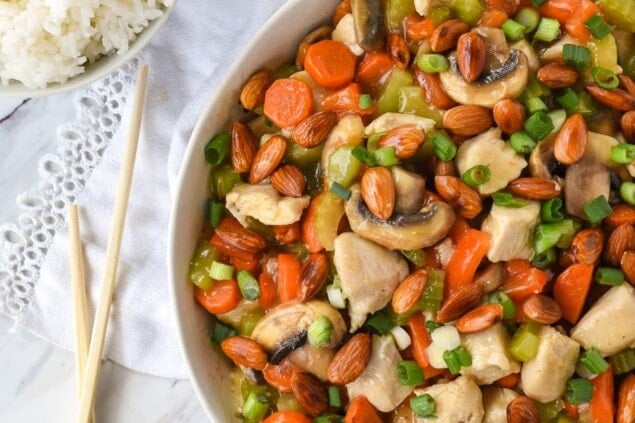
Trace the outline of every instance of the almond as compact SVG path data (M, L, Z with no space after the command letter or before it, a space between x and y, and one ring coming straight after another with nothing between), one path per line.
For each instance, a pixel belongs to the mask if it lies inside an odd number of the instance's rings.
M607 225L611 229L613 229L620 225L624 223L628 223L635 226L635 207L633 207L623 203L612 205L612 213L603 220L603 224Z
M507 423L540 423L540 420L538 411L531 399L525 396L519 396L510 402L507 407Z
M387 49L390 56L393 62L397 67L401 69L405 69L409 65L410 59L410 51L406 42L400 35L396 34L389 34L386 39Z
M588 132L586 123L581 114L576 114L567 118L557 135L554 141L554 157L561 163L567 165L572 165L578 162L583 156L586 150L588 139Z
M422 89L423 89L424 97L427 103L437 108L446 110L456 105L456 103L447 93L444 89L437 73L427 73L416 67L414 67L414 73L415 79Z
M228 247L234 249L252 253L258 253L267 247L267 242L261 235L251 230L244 228L238 221L233 218L224 218L216 229L214 236L218 236L221 242Z
M357 333L349 339L335 355L328 366L327 373L327 379L330 383L338 385L345 385L357 379L364 371L369 362L372 349L370 333Z
M272 228L273 233L276 240L284 244L289 245L295 244L299 240L301 236L301 230L299 222L296 222L291 224L285 225L274 225Z
M574 262L590 264L596 264L600 257L604 246L604 236L602 231L598 228L587 228L577 233L573 238L568 250L571 254Z
M457 19L450 19L439 25L433 32L430 38L430 47L433 52L443 52L452 49L456 46L459 36L469 31L471 27L467 23Z
M457 330L462 333L473 333L488 329L492 327L502 320L504 312L503 307L499 304L483 304L465 314L457 320L456 325Z
M312 148L324 142L337 122L337 115L332 112L316 112L305 119L294 128L291 135L292 140L303 147L308 148Z
M481 106L475 105L459 105L447 111L443 117L443 127L458 135L469 137L476 135L489 129L493 124L491 110Z
M578 72L574 68L558 63L550 63L539 69L537 73L537 77L546 87L554 89L563 88L575 84L578 78Z
M608 107L622 111L629 111L635 109L635 95L618 88L614 89L605 89L593 84L589 84L585 86L589 93L595 100Z
M267 363L267 354L262 346L252 339L242 336L233 336L223 340L220 345L222 350L236 365L248 367L258 370L262 370Z
M428 272L424 269L419 269L406 277L397 287L392 297L391 303L393 310L397 313L404 313L411 309L417 302L420 299L428 278Z
M517 196L532 200L548 200L559 196L562 190L560 185L557 181L550 179L535 177L526 177L522 178L519 178L510 182L507 187L508 191Z
M622 224L613 230L608 239L605 247L604 258L609 265L614 266L619 266L621 258L625 251L635 250L635 228L628 224Z
M620 121L621 127L622 132L625 138L628 142L635 143L635 110L623 113Z
M495 102L493 109L493 118L496 124L504 133L509 134L523 130L525 118L525 110L521 103L513 99L503 99Z
M558 303L550 297L545 295L535 294L528 297L522 304L522 310L525 316L538 323L545 324L554 324L559 321L562 316L562 311Z
M468 32L458 37L456 56L459 70L464 79L470 83L476 80L481 74L485 66L487 57L487 47L482 37L477 32Z
M240 96L240 102L245 109L249 110L253 110L263 104L266 90L273 82L273 76L269 70L261 70L252 75L242 88Z
M625 276L625 278L629 283L635 287L635 251L625 251L622 255L620 262L621 269Z
M301 197L304 193L306 185L304 174L300 169L293 165L284 165L271 174L270 180L273 187L277 191L282 195L292 197Z
M455 209L457 213L466 218L470 219L476 217L482 210L482 202L479 193L465 183L460 178L453 176L435 176L434 182L437 192L441 198L451 205Z
M321 289L328 276L330 268L328 259L323 253L316 253L308 255L309 256L302 265L300 281L300 286L298 294L299 301L306 301L316 295Z
M291 389L293 394L302 410L308 414L315 417L323 413L328 407L328 397L326 389L322 382L310 373L300 372L294 372L291 377Z
M387 168L381 167L374 167L366 170L361 179L361 185L360 189L362 198L364 202L373 215L381 219L386 220L390 218L393 212L395 203L395 188L391 173Z
M482 290L480 286L473 283L469 283L458 288L453 292L449 296L442 305L437 314L436 319L436 323L447 323L460 317L477 306L480 301L482 294Z
M436 160L435 169L435 176L457 176L457 170L454 161L450 161L448 162L440 160Z
M286 149L286 141L284 137L277 135L275 135L265 142L257 152L253 160L248 181L252 184L257 184L259 183L272 174L272 173L278 166L282 160Z
M624 74L619 74L618 77L622 88L630 94L635 96L635 83L628 75Z
M619 388L616 412L616 423L631 423L635 422L635 373L630 372L622 381Z
M396 127L392 129L378 141L378 148L393 147L395 150L395 157L402 159L406 159L412 157L417 151L425 139L425 133L417 124L404 124Z
M258 142L255 135L249 126L241 122L234 122L231 131L231 145L230 156L232 165L235 171L241 173L249 171L250 167L258 149Z

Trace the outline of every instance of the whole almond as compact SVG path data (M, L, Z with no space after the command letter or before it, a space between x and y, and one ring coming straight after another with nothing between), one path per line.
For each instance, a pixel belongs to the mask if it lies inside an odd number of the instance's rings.
M284 165L271 174L270 180L272 185L281 195L293 197L301 197L304 193L306 185L306 181L304 175L300 169L293 165Z
M253 110L263 104L266 90L273 82L273 76L269 70L261 70L252 75L242 88L240 96L240 101L243 107L248 110Z
M621 269L625 276L625 278L629 283L635 287L635 251L625 251L622 255L620 262Z
M290 383L292 392L302 410L312 416L317 416L323 413L328 407L328 397L326 389L322 382L310 373L300 372L296 372L291 375Z
M409 65L410 59L410 51L406 42L403 37L397 34L389 34L386 38L386 44L388 52L393 62L397 67L401 69L405 69Z
M324 142L337 122L337 115L332 112L326 112L320 111L311 115L298 124L293 130L291 136L292 140L303 147L308 148L312 148Z
M427 73L415 66L414 69L414 73L415 79L422 89L423 89L424 97L427 103L437 108L446 110L456 105L456 103L447 93L442 86L438 73Z
M468 32L459 36L457 43L457 51L456 53L459 70L464 79L470 83L476 80L481 74L485 66L487 57L487 46L481 35L475 32Z
M418 269L406 277L397 287L393 294L391 302L393 310L397 313L404 313L411 309L417 302L419 300L427 282L428 274L426 269Z
M628 142L635 143L635 110L633 110L623 114L620 121L621 127L622 132L625 138Z
M635 228L628 224L622 224L613 230L607 241L604 252L604 258L607 263L612 266L619 266L621 258L625 251L635 250Z
M214 234L219 237L223 244L230 248L251 253L257 253L263 250L267 247L267 243L264 237L252 230L245 228L237 221L233 218L224 218L216 229Z
M535 177L526 177L516 179L510 182L507 187L508 191L517 196L532 200L546 200L558 197L561 193L562 189L560 185L557 181L550 179Z
M587 228L577 233L572 240L568 250L571 254L574 262L593 264L597 263L601 255L604 245L604 236L602 230L598 228Z
M616 423L631 423L635 422L635 373L631 372L622 381L619 388L616 411Z
M386 220L392 216L395 204L395 189L390 170L383 167L374 167L366 170L362 176L360 189L362 198L364 202L373 215L381 219Z
M241 336L233 336L224 339L220 345L223 352L237 365L249 367L258 370L262 370L267 363L267 354L263 347L255 341L249 338Z
M588 139L588 132L586 123L581 114L575 114L567 118L557 135L554 141L554 157L561 163L567 165L572 165L578 162L583 156L586 150Z
M413 124L403 124L392 129L378 141L378 148L393 147L395 150L395 157L402 159L406 159L412 157L418 150L425 139L425 132L421 129L419 125Z
M430 46L432 51L437 53L446 51L452 49L456 46L459 36L469 31L471 27L467 23L457 19L450 19L439 25L433 32L430 38Z
M232 165L235 171L241 173L249 171L254 158L258 149L258 141L255 135L249 126L239 121L232 123L231 136L231 144L230 157Z
M624 74L619 74L618 78L620 82L620 86L630 94L635 96L635 83L628 75Z
M282 160L286 149L286 141L284 137L277 135L275 135L265 142L257 152L253 160L251 170L250 169L249 182L252 184L258 184L273 173Z
M276 240L284 244L291 245L296 243L301 237L301 228L299 222L296 222L291 224L285 225L276 225L272 226L273 233Z
M456 323L456 329L462 333L473 333L488 329L492 327L502 320L504 312L501 305L492 303L479 306L460 317Z
M451 205L455 209L457 213L466 218L470 219L475 217L481 212L483 207L480 195L477 191L463 182L460 178L453 176L435 176L434 182L437 192L441 198Z
M435 167L435 173L434 171L435 176L457 176L457 170L454 161L448 161L448 162L438 159L440 160L436 160Z
M504 133L509 134L523 130L525 118L525 110L521 103L513 99L503 99L495 102L493 109L493 118L495 123Z
M454 134L469 137L476 135L489 129L493 124L491 110L482 106L474 105L460 105L452 108L445 113L443 117L443 127L453 132Z
M546 87L554 89L563 88L575 84L579 76L577 70L571 67L558 63L550 63L540 68L537 73L537 77Z
M319 253L315 253L309 255L309 256L302 265L300 281L300 286L298 294L299 301L305 301L313 297L320 291L329 274L329 261L325 254Z
M535 294L528 297L522 304L522 310L525 316L538 323L545 324L553 324L559 321L562 316L562 311L558 303L550 297L545 295Z
M507 407L507 423L540 423L540 419L538 411L531 399L525 396L519 396L510 402Z
M349 339L335 355L328 366L327 373L327 379L330 383L338 385L345 385L357 379L364 371L369 362L372 349L370 333L357 333Z
M455 320L474 308L479 304L482 294L482 290L480 286L473 283L469 283L464 285L452 292L442 305L437 314L436 319L436 323L446 323Z
M588 84L586 87L587 91L595 100L608 107L621 111L629 111L635 109L635 95L631 94L628 92L618 88L614 89L605 89L593 84Z

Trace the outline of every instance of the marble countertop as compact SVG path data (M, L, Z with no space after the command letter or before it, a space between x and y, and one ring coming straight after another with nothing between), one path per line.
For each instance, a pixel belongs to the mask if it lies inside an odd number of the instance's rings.
M73 353L57 347L21 328L14 328L12 320L0 313L0 422L70 422L75 420L76 408L75 360ZM16 196L37 186L38 180L37 163L44 154L55 152L57 148L55 135L58 126L71 120L76 114L74 103L75 91L43 98L27 99L0 99L0 191L2 202L0 209L0 223L15 221L20 213L15 201ZM138 373L107 360L102 366L96 401L96 417L98 422L203 422L207 419L188 380L166 379Z

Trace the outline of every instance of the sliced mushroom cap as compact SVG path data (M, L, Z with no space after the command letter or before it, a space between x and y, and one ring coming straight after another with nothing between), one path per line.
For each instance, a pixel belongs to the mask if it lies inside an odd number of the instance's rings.
M395 213L389 220L378 219L372 214L364 203L361 197L359 185L351 186L351 196L345 205L345 212L352 230L363 237L391 249L413 250L430 246L435 244L446 236L455 219L455 215L451 206L441 201L432 200L423 206L417 213L407 215Z
M335 349L329 349L311 346L311 345L307 343L294 350L288 355L288 359L294 364L304 371L312 374L323 381L327 381L327 374L328 366L336 353Z
M381 47L384 37L383 12L381 0L351 0L351 10L353 15L357 40L358 44L367 51L372 51Z
M532 151L529 160L529 168L531 176L535 177L548 178L552 178L552 172L558 164L554 156L554 148L555 134L552 134L543 140L537 143L536 147Z
M413 214L419 211L423 205L425 200L425 179L421 176L415 173L407 171L399 166L393 166L391 169L392 178L395 186L396 201L395 206L395 212L399 214Z
M586 220L587 216L584 212L583 207L588 203L602 194L608 200L610 196L610 173L607 167L593 160L583 158L581 161L567 168L565 179L565 195L566 211L568 214L576 216Z

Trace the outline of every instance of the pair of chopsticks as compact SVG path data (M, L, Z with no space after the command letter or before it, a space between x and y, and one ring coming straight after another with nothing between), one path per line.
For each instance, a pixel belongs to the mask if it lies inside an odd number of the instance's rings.
M107 244L105 268L99 303L96 310L95 320L90 338L84 277L84 269L77 206L73 204L69 209L71 283L73 295L76 347L76 357L79 401L78 423L94 422L94 400L106 333L116 280L116 275L136 155L141 125L148 71L147 65L141 64L139 69L126 145L119 177L113 212L113 219Z

